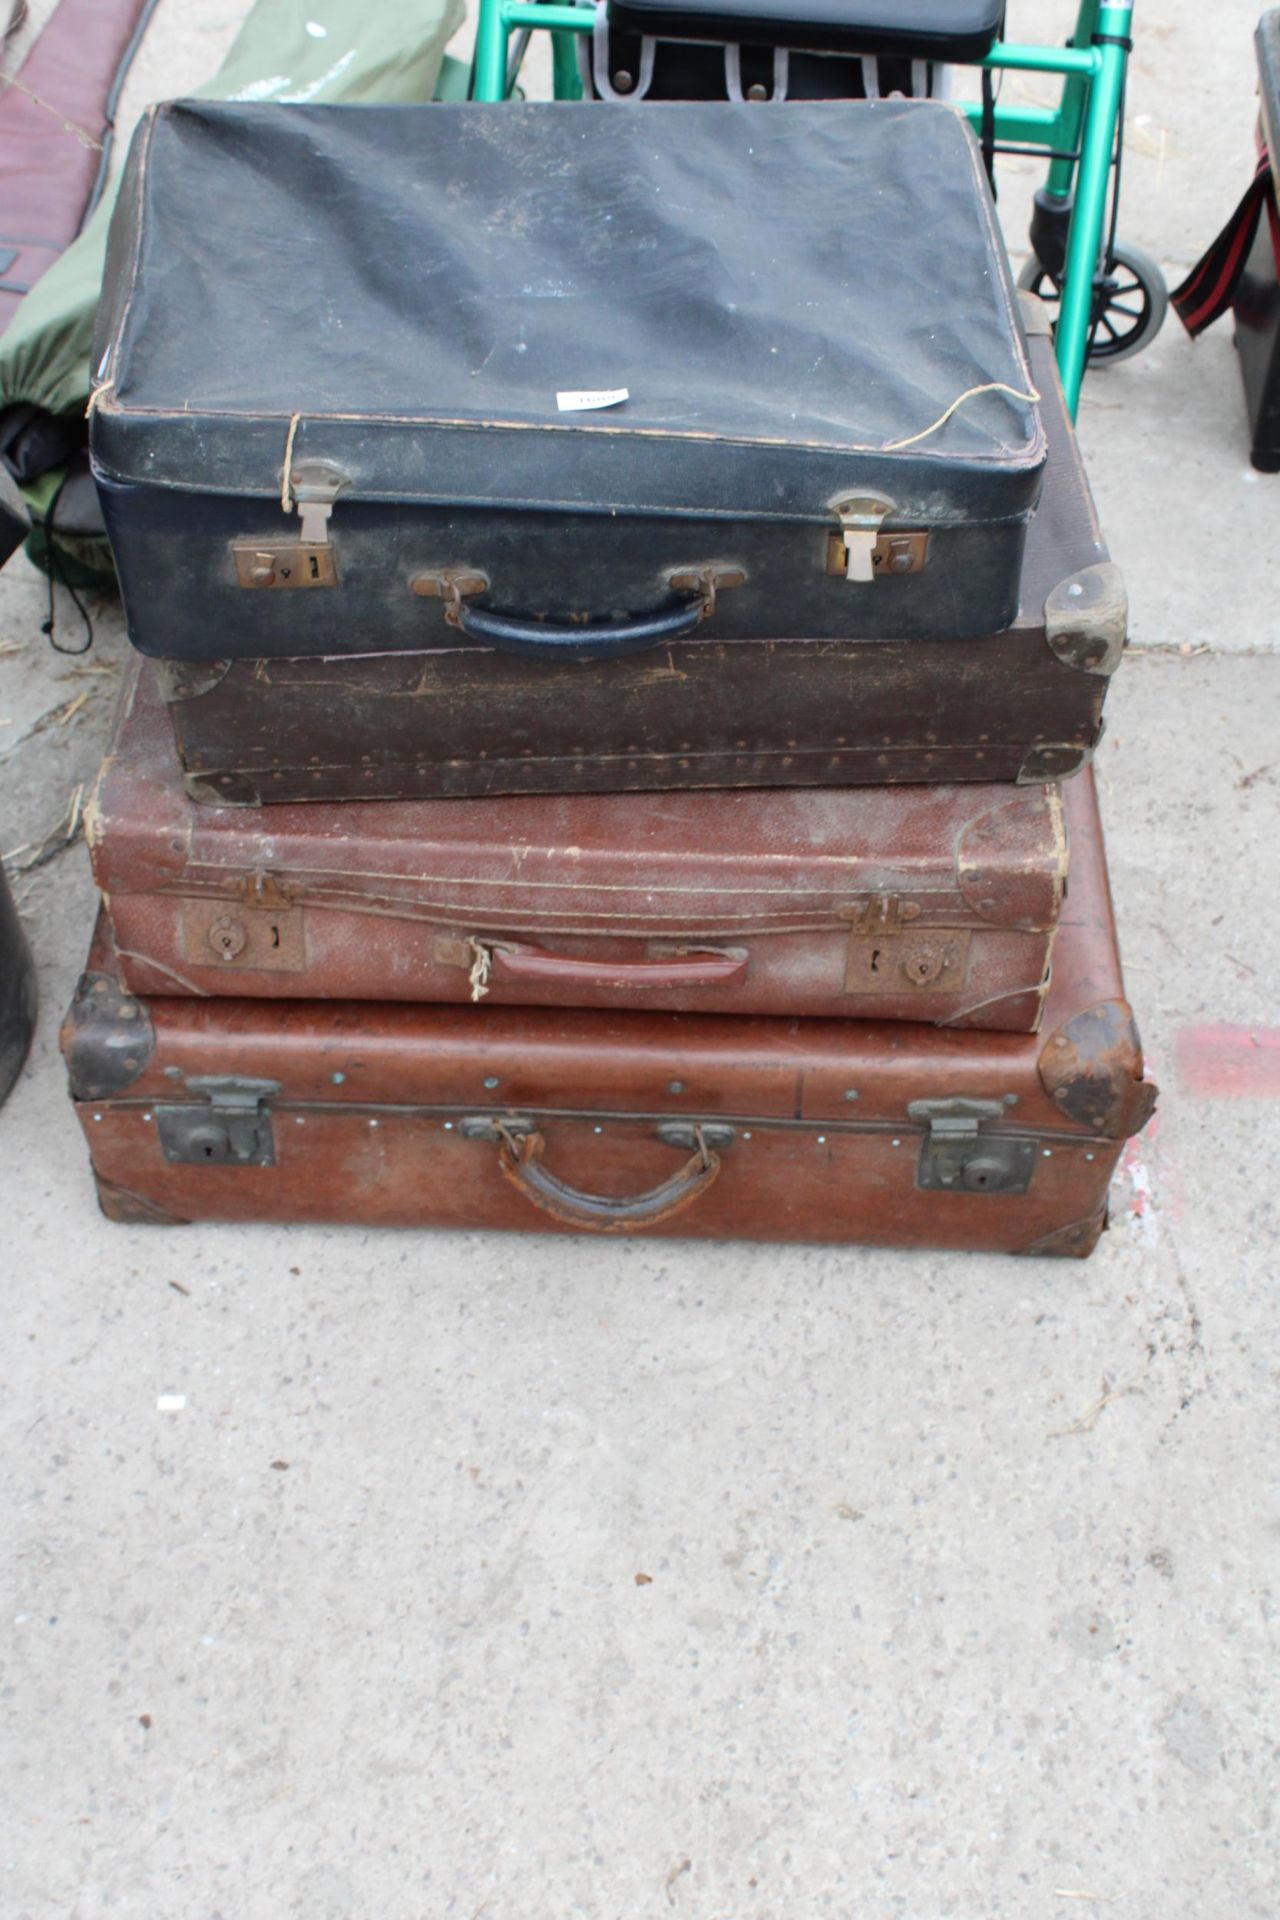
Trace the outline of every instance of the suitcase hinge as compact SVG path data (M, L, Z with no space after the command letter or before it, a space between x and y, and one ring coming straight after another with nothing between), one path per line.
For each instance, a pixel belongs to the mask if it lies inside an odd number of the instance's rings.
M920 1189L1011 1194L1027 1192L1035 1166L1036 1142L1031 1139L981 1134L982 1124L1000 1119L1005 1111L1005 1101L956 1097L910 1102L907 1110L910 1118L927 1126L921 1150L916 1183Z
M171 1164L270 1166L275 1164L274 1139L269 1102L280 1090L279 1082L218 1076L190 1078L186 1083L189 1092L199 1097L200 1104L184 1106L156 1106L158 1137L166 1160Z
M857 582L869 582L879 578L917 573L924 568L930 537L927 531L882 533L882 522L896 510L893 503L879 496L864 496L836 501L832 507L842 530L827 537L826 573Z

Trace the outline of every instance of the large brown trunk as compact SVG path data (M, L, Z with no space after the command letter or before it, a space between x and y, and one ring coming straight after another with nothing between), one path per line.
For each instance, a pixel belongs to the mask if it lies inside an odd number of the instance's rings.
M947 1032L914 1024L371 1004L130 997L121 987L104 925L63 1034L69 1073L106 1211L122 1220L261 1220L658 1233L1087 1254L1104 1222L1108 1182L1124 1140L1146 1122L1154 1097L1123 991L1092 780L1083 776L1065 794L1075 856L1041 1037Z

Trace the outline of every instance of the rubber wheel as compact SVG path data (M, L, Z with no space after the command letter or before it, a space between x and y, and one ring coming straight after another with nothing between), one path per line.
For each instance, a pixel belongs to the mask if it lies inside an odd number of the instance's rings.
M1153 340L1165 320L1169 296L1160 266L1138 247L1118 243L1111 257L1107 273L1095 288L1093 343L1088 356L1089 365L1111 364L1138 354ZM1053 321L1061 296L1061 279L1033 256L1020 271L1017 283L1022 290L1032 292L1044 301Z

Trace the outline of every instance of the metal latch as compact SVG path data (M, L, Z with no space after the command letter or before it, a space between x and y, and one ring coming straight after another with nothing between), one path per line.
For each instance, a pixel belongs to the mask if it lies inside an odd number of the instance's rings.
M348 476L330 462L318 460L300 463L292 468L289 478L289 490L298 512L300 523L300 539L303 544L329 545L328 522L336 499L349 483Z
M863 496L834 502L832 509L840 523L840 532L829 535L827 546L826 572L857 582L870 582L879 577L917 573L924 568L930 539L927 531L882 533L882 522L896 510L893 503L879 496Z
M907 928L921 918L921 905L894 895L876 895L836 909L839 917L851 921L851 935L847 951L843 991L852 994L896 993L907 987L925 990L940 983L948 990L962 987L968 973L971 937L968 929Z
M892 502L877 496L860 496L833 502L833 510L840 523L845 577L855 582L870 582L875 578L872 557L883 520L895 510Z
M1027 1192L1035 1166L1036 1144L1035 1139L980 1134L981 1125L1004 1117L1004 1101L954 1097L910 1102L907 1110L910 1118L927 1126L918 1165L917 1184L921 1190L950 1190L1004 1194Z
M270 1166L275 1164L273 1126L267 1102L281 1090L275 1081L217 1076L188 1079L187 1090L200 1098L201 1104L179 1106L159 1105L156 1109L157 1129L164 1157L170 1164Z
M287 887L269 872L257 871L248 876L241 901L220 896L183 899L180 904L183 951L188 962L207 965L213 960L243 970L300 971L306 964L305 916L302 908L293 904Z
M287 490L299 516L298 538L279 542L232 542L231 551L239 584L243 589L335 587L337 578L334 552L330 542L328 524L336 499L349 483L348 477L328 461L301 462L288 473Z

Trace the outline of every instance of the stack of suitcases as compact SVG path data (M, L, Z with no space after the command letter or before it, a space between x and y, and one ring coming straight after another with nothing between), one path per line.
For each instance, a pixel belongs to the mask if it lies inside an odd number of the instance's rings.
M91 419L93 458L137 657L87 823L102 911L63 1043L104 1209L112 1219L323 1221L862 1242L1087 1255L1104 1225L1111 1171L1154 1102L1120 973L1090 758L1125 637L1126 596L1100 534L1040 310L1014 295L978 150L961 117L942 104L312 107L181 104L154 111L136 137L112 233Z

